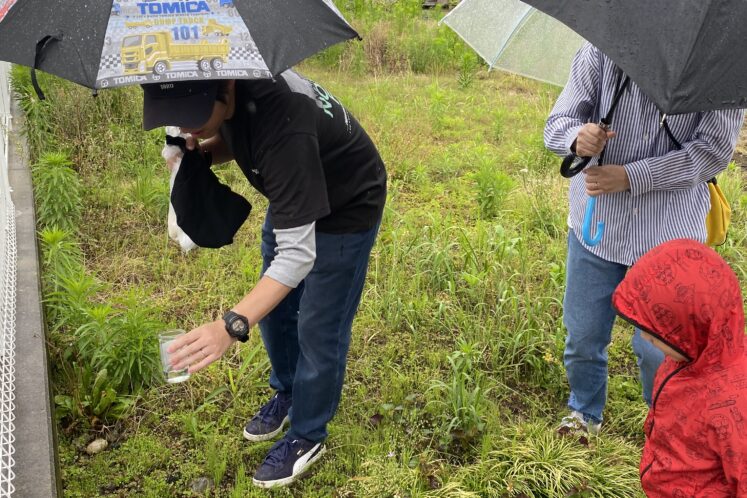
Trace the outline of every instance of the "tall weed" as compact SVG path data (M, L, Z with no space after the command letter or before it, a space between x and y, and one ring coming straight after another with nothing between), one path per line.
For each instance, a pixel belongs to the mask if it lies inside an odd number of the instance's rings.
M28 144L32 162L36 161L39 156L39 152L44 148L53 149L57 138L53 135L50 117L54 110L49 100L40 100L32 84L28 67L13 65L11 75L11 85L14 96L17 100L25 118L22 132ZM44 73L38 72L39 83L46 88L51 78Z
M69 159L63 152L44 153L32 168L34 187L34 192L37 202L37 220L40 228L55 227L72 233L76 232L80 218L82 205L80 180Z
M443 442L450 451L459 454L469 450L483 431L485 427L486 393L483 380L483 375L479 367L478 362L483 354L479 345L462 342L457 350L447 357L450 368L450 379L446 381L434 381L431 390L441 393L441 398L431 401L434 410L445 422L443 429Z
M44 281L50 284L48 288L51 291L57 290L59 286L57 280L72 274L79 273L82 266L82 253L78 244L70 233L64 230L57 228L46 228L41 230L39 236L41 244L42 254L42 262L45 272L43 278Z
M363 67L374 74L408 71L419 74L426 73L436 74L449 72L471 74L472 68L467 69L462 63L464 56L476 62L473 53L449 27L438 25L437 21L443 16L442 10L422 11L422 0L351 0L336 3L351 24L362 36L363 42L336 45L312 58L312 62L328 67L332 67L359 74Z
M74 274L61 274L56 277L57 289L48 293L45 299L46 310L51 316L50 324L53 331L64 330L74 330L82 325L88 317L89 309L92 301L98 292L102 289L102 285L89 275L83 272L82 267L79 272Z
M206 466L209 473L215 485L219 486L225 475L228 464L228 456L223 445L218 438L213 435L212 437L208 438L205 444Z
M496 217L499 213L508 195L514 186L514 182L510 176L495 167L495 165L487 161L483 161L478 170L474 175L477 186L476 192L478 205L482 216L489 219Z
M134 302L127 302L124 312L109 319L99 331L102 335L102 347L93 355L92 362L97 368L104 368L108 370L113 384L122 392L136 393L142 388L155 384L160 378L160 360L156 338L156 334L164 328L163 324L152 318L152 311Z

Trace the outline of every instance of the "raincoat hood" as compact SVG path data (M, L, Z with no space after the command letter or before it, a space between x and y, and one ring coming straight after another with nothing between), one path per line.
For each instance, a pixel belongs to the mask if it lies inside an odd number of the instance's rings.
M744 315L740 288L736 275L720 256L712 249L694 240L680 239L662 244L644 255L631 269L613 294L612 303L620 316L666 343L689 359L690 371L703 369L715 364L726 366L744 356Z
M688 358L684 363L667 357L658 369L654 383L654 397L644 426L646 438L640 465L641 485L647 496L656 498L717 497L747 498L747 390L747 357L744 350L744 316L740 288L735 274L718 254L703 244L690 240L675 240L661 245L644 255L629 271L612 296L613 305L622 317L658 338Z

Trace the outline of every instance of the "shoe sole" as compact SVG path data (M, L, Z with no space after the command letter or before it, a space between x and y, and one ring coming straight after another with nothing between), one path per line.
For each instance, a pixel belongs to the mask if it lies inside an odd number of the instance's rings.
M260 442L267 441L273 439L277 436L284 430L285 426L289 424L290 421L287 415L283 420L278 428L274 431L269 433L261 434L250 434L244 427L243 433L243 437L247 440L253 442Z
M320 459L322 455L326 452L326 446L322 446L315 456L310 459L303 470L297 474L286 478L270 481L259 481L253 478L253 484L261 488L267 489L267 488L287 486L291 484L302 477L316 461Z

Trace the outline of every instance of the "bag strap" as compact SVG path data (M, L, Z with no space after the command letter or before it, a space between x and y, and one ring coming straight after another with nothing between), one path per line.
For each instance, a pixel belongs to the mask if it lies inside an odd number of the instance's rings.
M674 136L670 128L666 119L666 114L662 116L661 125L664 129L668 137L672 142L675 146L677 150L681 150L683 148L681 144ZM711 184L717 185L716 176L706 181Z
M661 121L661 125L664 129L668 137L672 142L675 146L677 150L681 150L682 146L680 142L675 138L670 128L666 119L666 114L663 114Z

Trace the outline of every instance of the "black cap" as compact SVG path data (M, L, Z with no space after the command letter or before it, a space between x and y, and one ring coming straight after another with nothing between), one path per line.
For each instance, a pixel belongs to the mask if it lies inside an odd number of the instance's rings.
M195 81L185 81L154 83L141 85L144 91L143 110L143 126L146 131L163 126L177 126L183 128L199 128L207 122L212 114L220 82L216 80L197 80Z

